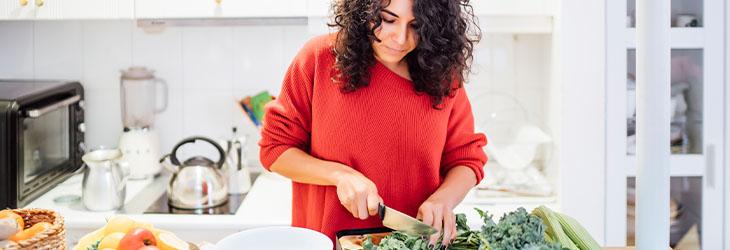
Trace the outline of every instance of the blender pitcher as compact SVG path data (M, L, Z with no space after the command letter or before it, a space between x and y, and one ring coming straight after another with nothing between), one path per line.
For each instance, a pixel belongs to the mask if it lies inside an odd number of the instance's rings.
M154 121L154 115L163 111L166 109L168 100L168 88L167 83L162 79L154 77L154 71L148 69L144 67L130 67L127 71L121 70L121 100L123 124L125 129L142 128L150 128ZM157 85L162 85L164 101L162 102L162 107L157 108Z

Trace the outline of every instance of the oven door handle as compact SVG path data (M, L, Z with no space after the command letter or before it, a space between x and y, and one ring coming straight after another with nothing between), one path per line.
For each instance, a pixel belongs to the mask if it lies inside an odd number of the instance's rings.
M29 109L26 113L28 117L32 118L36 118L41 116L49 112L75 103L80 101L81 99L80 95L75 95L73 96L58 102L39 108L30 110Z

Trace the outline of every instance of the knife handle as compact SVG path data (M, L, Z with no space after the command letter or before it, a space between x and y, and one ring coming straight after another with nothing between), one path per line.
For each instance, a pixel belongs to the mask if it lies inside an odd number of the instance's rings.
M383 203L379 203L378 208L378 214L382 222L383 219L384 221L385 213L385 207Z

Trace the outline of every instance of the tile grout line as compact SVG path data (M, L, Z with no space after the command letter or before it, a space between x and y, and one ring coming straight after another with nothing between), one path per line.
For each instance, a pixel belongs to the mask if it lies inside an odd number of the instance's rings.
M180 50L181 68L180 77L182 84L181 92L182 106L181 118L180 124L182 124L182 134L184 138L187 132L186 131L186 127L185 118L186 112L184 103L186 98L185 99L186 90L185 67L185 61L184 56L185 58L184 49L185 44L184 41L184 34L185 30L181 27L178 35L180 42Z

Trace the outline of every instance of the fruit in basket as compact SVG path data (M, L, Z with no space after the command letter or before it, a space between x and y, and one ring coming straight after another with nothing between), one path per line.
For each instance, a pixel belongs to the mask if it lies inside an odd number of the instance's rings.
M20 231L21 229L18 224L16 220L12 218L2 218L4 219L0 219L0 240L6 240Z
M129 232L123 237L119 243L118 250L137 250L143 247L148 246L156 246L156 240L153 233L149 230L142 228L135 228Z
M24 221L22 217L16 213L10 210L4 210L0 211L0 219L10 218L16 220L17 224L18 224L20 229L25 229L25 225Z
M53 225L47 222L40 222L36 224L29 228L19 232L9 238L11 241L20 242L20 241L29 239L42 232L48 229Z
M106 236L102 239L98 247L99 249L103 249L108 248L115 249L118 247L121 240L125 235L124 233L116 232L118 233L113 233Z
M144 247L137 249L139 250L161 250L155 246L146 246Z
M188 243L180 239L173 234L169 232L164 232L164 231L159 234L157 238L158 242L157 246L162 250L189 250L189 246Z
M126 216L115 216L108 221L106 226L104 230L104 235L109 235L113 233L117 233L117 232L125 234L127 233L137 226L135 221L130 218Z

